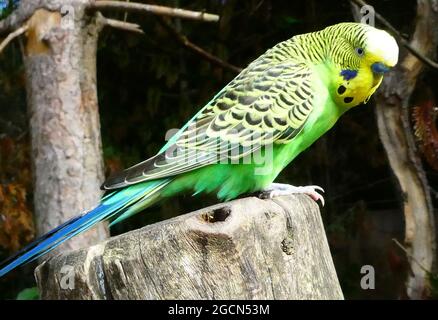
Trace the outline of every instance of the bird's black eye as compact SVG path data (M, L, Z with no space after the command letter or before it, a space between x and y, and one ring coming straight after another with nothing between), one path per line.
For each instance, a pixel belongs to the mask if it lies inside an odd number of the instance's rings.
M364 54L364 50L361 48L357 48L355 49L356 53L360 56L363 56Z

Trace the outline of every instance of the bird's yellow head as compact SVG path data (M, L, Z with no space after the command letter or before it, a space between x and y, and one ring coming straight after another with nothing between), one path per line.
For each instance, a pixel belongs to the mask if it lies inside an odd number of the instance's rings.
M383 30L378 29L365 24L355 23L342 23L327 28L321 31L329 39L329 49L328 54L329 58L333 63L332 67L334 72L334 76L331 80L333 92L333 97L337 104L347 107L351 107L367 101L376 90L382 81L384 74L397 64L399 51L398 45L395 40L390 34Z

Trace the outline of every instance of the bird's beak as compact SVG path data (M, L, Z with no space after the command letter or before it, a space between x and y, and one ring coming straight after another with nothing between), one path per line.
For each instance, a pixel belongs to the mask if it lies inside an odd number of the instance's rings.
M376 74L382 75L389 71L390 69L390 67L380 62L376 62L371 65L371 67L372 71Z

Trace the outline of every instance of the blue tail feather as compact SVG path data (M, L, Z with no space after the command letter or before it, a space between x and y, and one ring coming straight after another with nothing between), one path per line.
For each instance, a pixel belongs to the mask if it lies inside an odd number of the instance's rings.
M92 210L71 219L37 239L14 255L0 264L0 277L17 267L23 264L34 260L42 256L76 235L90 228L101 221L117 218L133 206L140 201L145 201L150 193L154 194L155 189L161 189L165 184L169 183L169 179L154 181L134 185L113 193L103 198L100 204Z

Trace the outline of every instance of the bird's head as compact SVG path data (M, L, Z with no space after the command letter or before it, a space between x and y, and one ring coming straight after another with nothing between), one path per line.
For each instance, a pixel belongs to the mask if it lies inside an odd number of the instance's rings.
M397 43L393 37L385 31L368 26L364 27L365 35L364 48L356 49L356 51L362 51L357 54L362 55L361 59L363 64L367 67L369 67L374 74L381 77L384 74L397 64L398 60L399 50Z
M384 74L397 64L398 60L399 50L397 43L393 37L387 32L365 24L357 23L341 23L327 28L322 31L330 41L330 48L328 54L330 58L337 67L339 75L338 82L342 82L341 85L351 89L356 94L355 101L351 104L356 105L362 102L366 102L379 86L383 78Z

